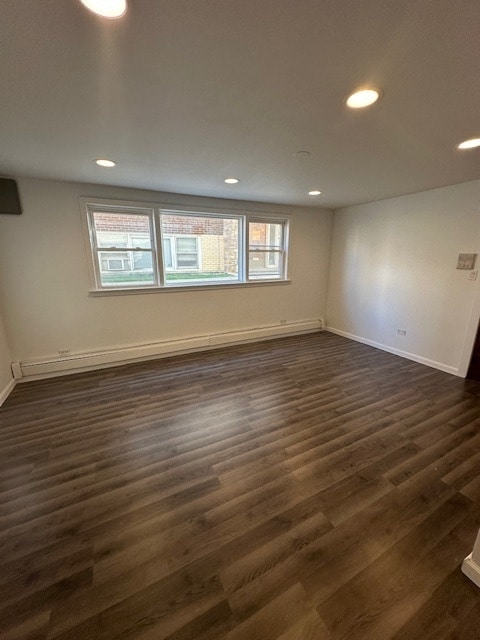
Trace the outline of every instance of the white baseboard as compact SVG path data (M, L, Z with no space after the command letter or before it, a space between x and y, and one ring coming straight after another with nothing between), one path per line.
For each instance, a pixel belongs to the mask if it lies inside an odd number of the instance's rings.
M194 336L173 340L111 348L107 350L74 353L64 356L53 356L40 359L22 361L13 363L16 379L29 380L56 376L114 366L131 362L137 362L177 354L207 350L219 347L263 340L277 337L288 336L319 331L323 328L323 318L292 323L265 326L201 336Z
M8 397L13 390L16 384L16 382L13 378L6 386L3 390L0 390L0 408L2 405Z
M374 341L340 330L327 325L326 330L333 333L347 338L376 348L425 365L459 377L459 369L418 355L413 353L408 352Z
M480 567L472 558L472 553L465 558L462 564L462 572L480 588Z

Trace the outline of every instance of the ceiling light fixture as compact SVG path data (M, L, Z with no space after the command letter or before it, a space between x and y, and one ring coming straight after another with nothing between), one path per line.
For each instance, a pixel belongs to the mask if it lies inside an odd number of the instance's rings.
M127 10L127 0L80 0L85 7L96 14L108 18L118 18L124 16Z
M480 147L480 138L471 138L473 139L468 139L464 141L457 145L458 150L459 149L469 149L473 148Z
M377 101L380 96L380 91L373 89L364 89L356 92L350 95L346 101L347 106L351 108L356 109L363 108L371 105Z
M225 183L230 184L235 184L239 183L239 179L237 179L232 177L230 178L226 178L224 181Z
M96 159L95 162L98 165L102 167L110 168L116 166L116 162L106 159Z
M314 196L321 195L322 192L319 190L311 190L307 193L311 196Z

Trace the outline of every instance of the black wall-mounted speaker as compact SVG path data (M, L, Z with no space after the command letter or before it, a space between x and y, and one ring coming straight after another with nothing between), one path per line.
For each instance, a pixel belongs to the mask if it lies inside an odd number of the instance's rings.
M20 215L22 211L18 189L17 183L14 179L4 178L0 178L0 214L9 214Z

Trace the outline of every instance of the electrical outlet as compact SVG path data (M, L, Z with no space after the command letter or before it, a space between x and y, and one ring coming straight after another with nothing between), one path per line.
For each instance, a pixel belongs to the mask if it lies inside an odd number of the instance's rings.
M469 280L473 280L473 281L477 279L478 274L478 270L472 270L469 272L468 279Z
M286 324L286 320L285 319L281 319L280 321L280 325L284 325Z
M397 334L401 336L405 336L407 333L407 331L402 329L397 329Z
M59 349L58 351L59 355L69 355L71 352L71 350L69 349Z

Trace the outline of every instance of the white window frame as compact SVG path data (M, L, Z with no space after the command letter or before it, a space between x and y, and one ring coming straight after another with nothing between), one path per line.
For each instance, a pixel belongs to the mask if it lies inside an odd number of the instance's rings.
M91 288L91 294L99 295L186 290L271 285L290 282L288 268L290 225L290 217L264 213L258 213L237 209L230 210L211 208L169 206L165 207L158 203L145 203L118 201L81 197L80 202ZM201 241L197 234L167 234L162 237L161 214L197 217L210 217L218 219L226 219L230 218L238 220L238 278L234 280L214 280L172 284L166 282L166 273L172 270L164 267L163 256L163 242L168 239L172 250L173 270L181 271L176 265L176 236L195 237L197 241L199 267L201 271ZM95 212L117 214L134 214L148 216L152 249L142 247L100 247L96 245L96 236L93 216ZM282 224L283 240L281 249L276 250L280 255L282 269L279 276L256 278L249 278L249 222ZM152 252L153 283L120 286L102 284L99 253L111 251L133 252L137 251Z
M262 282L270 280L282 281L287 279L287 267L289 240L289 220L283 219L253 215L248 216L246 231L247 237L245 250L246 256L246 267L247 271L246 278L248 282L253 283ZM282 226L282 241L279 249L256 249L254 245L250 247L249 228L250 223L273 224L278 224ZM249 267L250 257L250 253L269 254L278 254L281 266L280 275L276 276L267 277L269 269L274 269L271 265L266 265L266 277L250 277L250 271Z
M132 255L136 252L144 252L151 253L152 257L152 276L153 282L142 284L141 288L147 288L158 287L160 282L159 275L157 250L156 249L156 236L154 220L154 210L149 208L130 207L90 203L86 205L87 226L90 245L90 254L92 259L90 271L93 276L96 290L100 290L105 291L119 288L124 289L132 289L139 288L139 285L118 287L117 285L108 286L102 282L102 274L106 273L101 270L101 254L116 253L124 253ZM151 244L151 248L139 247L119 247L115 246L107 247L98 246L94 218L95 213L100 213L124 215L140 215L148 218Z

